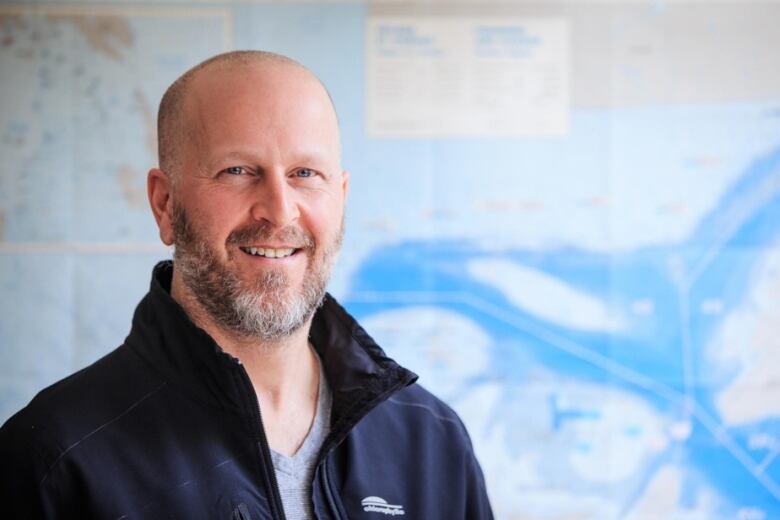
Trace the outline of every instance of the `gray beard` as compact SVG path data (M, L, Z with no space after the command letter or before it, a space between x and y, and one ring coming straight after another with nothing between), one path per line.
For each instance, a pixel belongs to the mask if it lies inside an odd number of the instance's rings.
M206 242L198 237L184 211L179 205L174 204L173 213L174 249L174 267L180 272L183 281L203 308L217 325L239 337L260 339L266 342L276 342L290 336L304 325L322 303L335 254L340 246L343 226L336 240L325 252L322 264L319 269L313 269L313 240L296 229L276 234L287 240L305 245L308 258L308 267L301 285L297 290L291 289L288 276L282 271L266 270L249 283L243 282L228 268L218 260L216 255ZM251 243L250 238L260 241L270 235L267 226L258 225L231 233L227 243Z

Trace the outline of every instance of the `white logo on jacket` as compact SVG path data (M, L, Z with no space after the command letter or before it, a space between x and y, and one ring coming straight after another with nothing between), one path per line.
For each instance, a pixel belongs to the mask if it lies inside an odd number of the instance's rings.
M392 516L401 515L405 515L402 505L396 505L388 504L387 501L380 497L370 496L363 499L361 503L365 512L377 512Z

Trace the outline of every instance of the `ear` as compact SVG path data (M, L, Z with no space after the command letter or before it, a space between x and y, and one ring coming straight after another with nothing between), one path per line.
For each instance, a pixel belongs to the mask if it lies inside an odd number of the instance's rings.
M160 169L154 168L149 171L147 181L147 189L150 205L159 229L159 234L163 243L169 246L173 244L172 208L171 189L171 182L167 174Z
M342 174L342 186L344 202L346 203L347 197L348 199L350 173L346 170L343 170L341 176Z

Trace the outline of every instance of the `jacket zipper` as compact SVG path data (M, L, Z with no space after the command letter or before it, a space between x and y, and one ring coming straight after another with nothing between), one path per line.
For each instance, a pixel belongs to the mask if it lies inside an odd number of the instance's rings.
M265 434L259 402L246 370L241 365L240 369L245 386L249 391L251 401L254 405L254 409L256 413L257 425L259 429L259 441L261 454L263 461L263 468L266 473L266 478L270 481L271 487L271 493L270 502L272 505L272 516L281 520L286 520L272 459L270 452L270 448Z

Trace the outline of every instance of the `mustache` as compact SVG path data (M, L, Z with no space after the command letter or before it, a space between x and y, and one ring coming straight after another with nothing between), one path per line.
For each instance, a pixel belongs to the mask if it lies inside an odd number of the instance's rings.
M277 241L298 248L312 248L314 245L314 239L297 226L287 226L281 229L275 230L273 225L267 222L261 222L259 223L252 223L232 231L228 236L226 240L227 245L245 246L266 241Z

